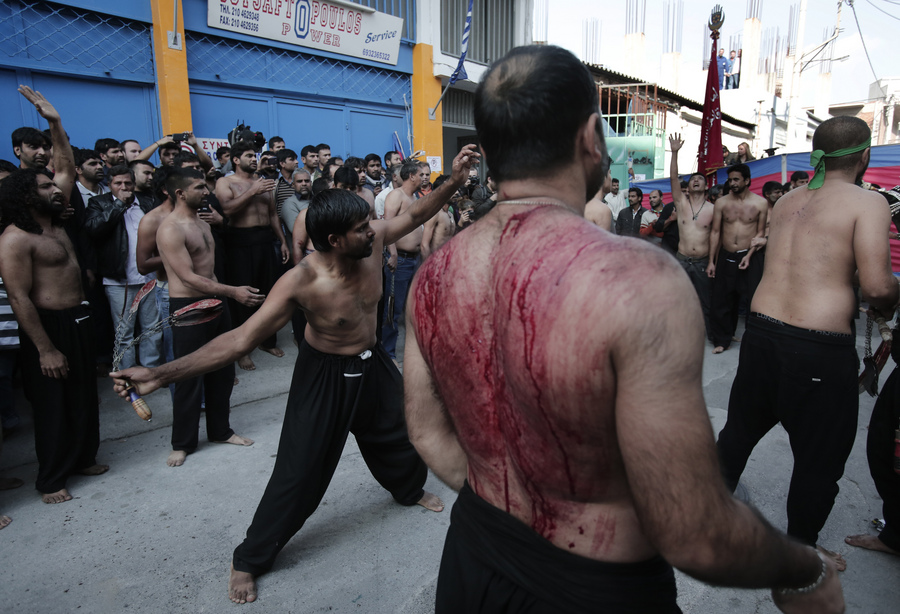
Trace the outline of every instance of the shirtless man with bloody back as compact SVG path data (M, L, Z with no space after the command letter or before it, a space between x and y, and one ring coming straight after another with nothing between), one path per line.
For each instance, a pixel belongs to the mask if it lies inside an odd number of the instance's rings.
M835 568L812 549L788 539L728 493L721 478L701 385L703 346L701 313L692 287L669 256L643 242L612 236L583 219L584 204L606 175L606 146L601 133L597 87L582 63L569 52L549 45L516 48L487 71L475 96L475 121L484 156L499 184L498 206L471 228L455 237L423 264L410 292L404 374L408 428L413 443L434 472L460 493L452 513L437 586L437 612L678 612L672 565L706 582L749 587L778 587L775 602L786 612L841 612L843 602ZM645 366L653 363L658 385L646 386Z
M737 326L740 297L744 297L749 302L762 275L761 259L754 259L753 255L760 247L760 240L764 238L768 208L766 200L750 191L750 169L744 164L738 164L728 168L728 193L717 199L714 208L713 224L709 240L710 260L706 272L712 279L710 309L710 330L715 354L721 353L730 347Z
M286 263L290 256L290 250L283 233L274 200L275 181L255 176L257 165L256 154L252 145L241 140L232 147L232 161L235 173L218 181L216 185L216 194L229 220L228 230L225 236L226 244L228 284L234 286L254 286L264 295L269 292L277 277L277 259L273 251L273 245L276 238L280 241L281 264ZM256 310L232 301L232 314L235 326L241 326ZM281 358L285 354L277 345L276 333L261 342L260 349ZM254 370L255 366L249 354L238 359L238 366L245 370Z
M730 396L727 422L719 436L718 446L727 483L734 490L755 444L779 421L786 428L795 460L787 502L788 534L814 547L834 503L841 477L858 429L858 388L856 338L851 324L857 309L855 284L876 314L891 320L898 301L898 284L891 271L887 231L892 221L882 195L856 186L869 163L870 130L864 121L851 117L835 117L820 124L813 137L814 161L822 162L809 186L792 190L777 201L768 238L765 273L750 306L747 329L741 345L740 360ZM839 554L828 552L841 569L845 564Z

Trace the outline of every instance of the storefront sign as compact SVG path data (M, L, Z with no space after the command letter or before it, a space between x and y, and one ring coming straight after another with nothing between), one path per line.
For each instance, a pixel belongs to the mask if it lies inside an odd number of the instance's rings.
M331 2L316 0L208 0L208 25L211 27L296 45L394 65L398 62L400 41L404 19L374 11L370 12L350 2Z

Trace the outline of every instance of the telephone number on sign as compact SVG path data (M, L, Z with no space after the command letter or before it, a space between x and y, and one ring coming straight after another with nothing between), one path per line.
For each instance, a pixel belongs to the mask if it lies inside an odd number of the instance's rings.
M390 55L386 53L367 49L363 49L363 56L383 60L390 61Z

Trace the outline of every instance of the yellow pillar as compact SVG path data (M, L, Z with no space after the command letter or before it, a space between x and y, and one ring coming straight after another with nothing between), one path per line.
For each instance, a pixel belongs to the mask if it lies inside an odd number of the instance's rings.
M441 95L442 89L442 83L440 78L434 76L433 61L433 49L431 45L419 43L413 48L412 105L412 120L414 140L414 150L424 150L428 156L443 156L442 110L439 106L433 119L429 119L429 109L434 107ZM442 167L445 173L449 173L449 165L453 160L442 160Z
M153 40L157 79L157 88L163 134L192 131L192 123L183 22L182 3L169 0L150 0L153 24ZM181 44L181 49L173 49L169 47L168 32L172 31L176 16L174 10L177 10L177 31Z

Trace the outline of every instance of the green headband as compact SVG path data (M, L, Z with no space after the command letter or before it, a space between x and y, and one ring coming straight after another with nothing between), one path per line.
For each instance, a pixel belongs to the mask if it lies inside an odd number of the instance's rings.
M825 154L823 150L816 150L812 152L810 160L810 165L814 167L814 176L807 186L808 189L817 189L823 186L825 178L825 158L833 158L840 157L856 153L864 150L870 147L871 143L871 137L863 143L857 146L842 149Z

